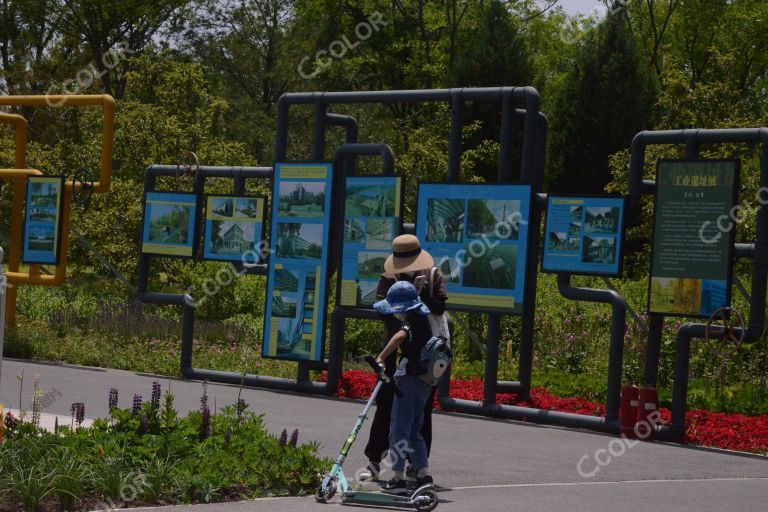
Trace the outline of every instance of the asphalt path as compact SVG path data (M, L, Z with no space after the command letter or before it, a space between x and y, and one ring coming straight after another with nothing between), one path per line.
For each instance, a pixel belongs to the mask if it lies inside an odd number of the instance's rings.
M707 511L768 511L768 457L663 443L628 443L616 437L584 431L439 412L434 417L434 443L430 464L437 484L442 486L440 511L462 510L547 512L588 510L593 512L643 509L703 512ZM85 402L87 418L106 417L108 410L108 390L113 387L120 391L120 405L127 408L135 392L149 399L152 382L158 380L165 390L170 383L180 413L198 409L202 383L122 371L13 360L3 362L0 402L18 408L19 380L15 377L25 370L24 403L28 410L32 399L32 377L39 374L44 394L44 413L61 416L60 424L69 424L71 403ZM265 414L265 424L274 434L299 428L300 442L319 441L322 455L335 458L363 406L361 402L245 388L241 394L254 412ZM237 503L173 507L173 512L323 511L340 507L337 498L327 505L317 504L312 497L268 499ZM237 402L238 387L208 383L209 404L219 407ZM366 425L344 468L350 476L367 463L362 453L368 430Z

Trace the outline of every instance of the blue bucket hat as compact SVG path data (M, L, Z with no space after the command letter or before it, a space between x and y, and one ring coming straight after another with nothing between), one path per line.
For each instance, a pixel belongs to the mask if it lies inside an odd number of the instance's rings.
M415 310L422 315L428 315L430 311L427 306L423 304L419 298L418 293L414 285L407 281L396 281L390 288L385 299L377 302L373 306L376 311L382 314L389 314L404 313Z

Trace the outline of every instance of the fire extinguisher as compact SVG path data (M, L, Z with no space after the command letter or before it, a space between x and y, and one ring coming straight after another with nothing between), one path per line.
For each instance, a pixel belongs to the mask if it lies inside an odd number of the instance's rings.
M639 406L638 423L636 430L639 438L643 440L651 441L655 439L659 405L658 402L658 391L654 385L650 384L641 388L639 394Z
M636 438L635 431L635 426L638 420L639 402L639 388L634 383L630 383L623 387L621 396L620 419L620 431L623 436L632 439Z

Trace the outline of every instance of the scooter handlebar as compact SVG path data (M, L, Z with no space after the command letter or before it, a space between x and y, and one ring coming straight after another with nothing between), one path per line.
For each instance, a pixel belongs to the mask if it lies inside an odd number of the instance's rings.
M385 372L384 366L378 362L375 358L369 355L365 355L365 360L373 370L376 374L378 379L382 380L384 383L392 385L394 392L398 397L402 397L403 394L402 391L395 381L390 378Z

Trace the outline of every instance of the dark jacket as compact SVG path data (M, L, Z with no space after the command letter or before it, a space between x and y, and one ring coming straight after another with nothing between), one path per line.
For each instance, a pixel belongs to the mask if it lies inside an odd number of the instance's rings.
M433 314L442 315L445 311L445 306L448 296L442 275L438 269L435 274L433 283L426 283L420 293L420 298ZM431 272L431 268L423 270L417 272L413 279L400 279L396 276L386 273L381 276L378 283L376 293L376 301L381 300L385 298L390 287L398 280L407 280L413 284L416 278L420 275L424 275L428 282ZM401 327L402 323L393 315L380 315L385 326L382 338L384 346ZM396 357L393 353L384 363L388 373L394 372ZM430 293L429 286L432 286L432 293Z

